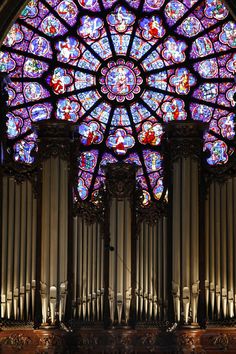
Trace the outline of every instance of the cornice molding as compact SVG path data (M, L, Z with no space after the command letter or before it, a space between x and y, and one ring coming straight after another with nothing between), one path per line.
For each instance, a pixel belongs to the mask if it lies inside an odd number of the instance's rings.
M166 153L171 161L171 163L183 157L184 158L190 157L199 159L202 155L203 143L203 135L208 125L205 123L197 121L172 121L165 125L165 130L166 134L165 141Z
M38 136L37 140L38 144L38 148L37 159L42 162L42 161L51 157L55 157L59 156L61 158L65 160L69 160L71 153L71 147L73 140L73 132L74 128L73 124L67 121L56 121L40 121L36 123L33 123L33 129L37 130Z

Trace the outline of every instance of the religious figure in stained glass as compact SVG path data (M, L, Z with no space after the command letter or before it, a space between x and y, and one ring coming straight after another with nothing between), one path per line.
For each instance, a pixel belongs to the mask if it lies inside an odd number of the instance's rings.
M3 42L0 53L0 70L9 73L11 80L8 90L9 104L6 127L9 141L13 141L12 156L16 162L32 164L35 158L30 152L37 151L37 136L32 130L32 123L41 120L66 120L75 125L81 142L81 152L78 162L77 199L92 199L104 182L105 178L103 168L106 164L121 161L138 165L137 182L142 187L145 206L152 200L161 200L165 198L166 189L163 182L163 157L161 151L163 124L175 120L197 120L209 123L209 129L205 134L204 150L209 151L208 164L213 166L226 163L235 152L231 142L235 136L234 95L236 91L234 76L236 72L236 24L230 16L227 9L221 0L78 0L31 0L25 7Z

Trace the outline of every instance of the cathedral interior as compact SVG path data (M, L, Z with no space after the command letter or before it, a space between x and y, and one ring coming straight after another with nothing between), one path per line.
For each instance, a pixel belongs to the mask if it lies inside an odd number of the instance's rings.
M43 354L111 353L116 354L156 353L179 354L236 353L236 140L235 135L236 87L236 4L233 0L2 0L0 4L0 282L0 353Z

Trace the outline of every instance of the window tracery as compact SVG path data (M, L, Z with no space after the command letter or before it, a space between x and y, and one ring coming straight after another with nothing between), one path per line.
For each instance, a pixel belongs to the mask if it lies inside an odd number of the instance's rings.
M78 198L84 200L93 197L105 181L103 168L105 164L120 161L138 165L137 180L143 190L145 205L152 200L162 200L166 191L163 181L163 157L161 151L163 131L162 124L175 120L197 120L209 123L209 130L204 137L205 142L204 149L211 153L206 162L213 166L227 163L234 150L230 142L234 137L234 95L236 91L234 80L236 69L236 23L231 19L227 9L220 0L138 0L126 1L104 0L30 0L4 40L0 53L0 70L8 72L12 82L9 86L9 111L7 115L7 133L9 141L13 141L14 160L23 163L32 164L35 157L31 156L32 149L37 150L36 134L32 129L32 123L41 120L67 120L76 125L81 142L81 154L78 160Z

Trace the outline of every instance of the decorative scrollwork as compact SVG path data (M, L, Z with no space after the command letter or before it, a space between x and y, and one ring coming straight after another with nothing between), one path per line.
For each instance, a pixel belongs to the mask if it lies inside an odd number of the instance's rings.
M155 203L151 202L147 207L142 207L141 203L137 204L136 212L137 214L137 223L140 224L141 222L145 222L149 224L157 224L161 217L167 216L167 204L164 202Z
M201 122L195 121L188 122L182 121L169 122L166 126L166 142L169 154L170 160L174 161L182 157L186 158L190 156L198 159L202 156L203 138L203 133L207 128L207 124Z
M218 348L218 349L226 351L228 348L230 341L230 336L224 333L221 333L221 334L209 337L209 344L210 344Z
M195 341L193 337L186 334L183 334L179 336L178 335L177 340L178 350L181 350L181 348L190 347L194 349L195 347Z
M223 184L229 179L235 176L236 176L236 159L235 155L232 155L227 163L228 164L222 165L210 166L205 162L203 165L205 178L207 186L208 186L212 183L211 182L215 181L221 184Z
M48 336L44 336L40 338L39 342L40 346L42 346L46 348L53 347L57 347L62 346L63 342L63 340L60 336L53 334L52 334Z
M1 344L6 345L8 345L14 347L14 349L19 351L23 349L25 346L29 345L32 341L30 337L23 335L25 334L16 333L2 339L1 340Z
M73 214L76 216L79 216L83 218L87 223L88 224L99 223L103 223L104 219L104 204L95 204L90 201L83 201L81 202L77 202L74 206Z
M115 163L111 164L107 164L104 168L106 175L106 187L107 191L111 197L114 197L120 199L127 197L131 198L134 194L136 185L135 178L137 167L138 166L134 165L123 163Z
M88 350L93 350L100 344L101 340L101 338L99 338L96 336L92 334L91 334L84 336L80 335L77 339L77 347L80 348Z
M63 159L68 160L70 156L72 139L73 126L70 122L66 121L39 121L33 125L34 129L37 131L38 135L39 159L41 161L48 158L52 156L54 157L59 156Z

